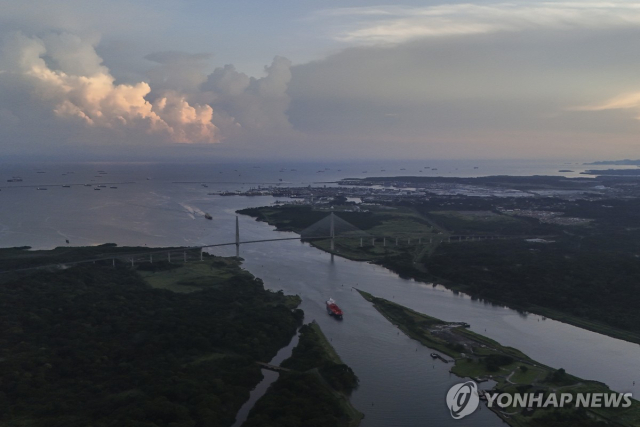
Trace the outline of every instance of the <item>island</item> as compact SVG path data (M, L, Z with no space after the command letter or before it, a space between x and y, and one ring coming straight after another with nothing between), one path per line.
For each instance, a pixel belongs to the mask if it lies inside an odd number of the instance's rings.
M640 165L640 160L625 159L623 160L613 160L597 161L589 163L583 163L586 165Z

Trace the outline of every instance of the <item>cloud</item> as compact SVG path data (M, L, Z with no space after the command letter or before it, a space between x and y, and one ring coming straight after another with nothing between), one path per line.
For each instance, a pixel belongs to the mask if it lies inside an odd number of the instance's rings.
M640 119L640 92L633 92L629 93L625 93L612 98L601 103L589 105L580 106L568 109L575 111L594 111L617 110L621 110L634 109L639 110L637 119Z
M150 67L142 73L131 73L125 83L117 81L96 50L99 39L91 37L82 38L75 34L49 32L36 37L14 31L0 38L0 132L4 147L21 145L42 146L45 140L52 144L118 144L214 143L223 141L232 144L268 136L277 137L294 134L287 113L291 100L287 92L291 76L291 61L282 57L275 57L271 64L264 67L264 76L250 77L230 64L208 73L207 67L212 59L212 54L174 51L158 51L144 56Z
M213 56L208 53L189 53L177 51L162 51L160 52L154 52L145 56L145 59L154 63L155 67L146 72L150 86L152 87L152 97L164 90L171 90L189 93L198 92L200 86L206 79L206 69Z
M509 33L498 32L461 37L439 37L423 38L400 44L350 47L321 60L295 66L287 92L292 99L288 114L295 130L324 139L323 148L327 150L342 150L342 146L360 147L363 154L392 151L389 146L408 156L451 155L462 156L482 151L482 155L509 156L572 156L576 149L596 151L612 150L612 144L606 145L601 142L626 140L624 150L636 145L638 123L621 114L583 114L566 110L569 105L590 105L589 101L606 99L613 93L634 93L633 88L637 88L640 59L631 53L640 48L640 30L627 28L595 32L585 29L536 31L532 30ZM596 108L640 104L640 96L616 100Z
M264 68L265 76L260 78L250 77L243 73L237 71L233 65L216 68L202 85L201 90L210 97L210 104L219 113L224 113L228 119L233 121L236 126L249 131L289 131L291 127L287 113L290 102L290 98L287 92L288 86L292 77L291 70L291 63L287 58L276 56L270 65Z
M599 29L633 27L640 24L640 4L626 1L608 1L588 0L579 2L564 1L554 2L537 2L527 1L511 3L502 2L479 4L445 4L425 7L385 6L338 8L319 11L313 16L317 19L328 21L334 39L344 42L360 44L397 43L425 37L436 37L460 35L487 34L497 32L510 32L534 29Z
M162 140L183 143L203 142L210 143L219 141L218 128L211 122L213 111L209 105L190 105L186 96L175 91L165 91L157 95L151 103L146 98L152 89L146 81L133 84L116 84L114 78L103 64L94 47L95 40L89 40L67 33L49 33L42 37L29 37L21 33L13 33L5 37L0 54L0 86L9 86L18 83L23 93L14 93L12 98L20 104L35 103L42 110L49 110L57 119L88 128L114 129L120 132L130 130L134 134L143 133ZM21 119L31 120L21 115L26 109L13 110L12 102L1 107Z

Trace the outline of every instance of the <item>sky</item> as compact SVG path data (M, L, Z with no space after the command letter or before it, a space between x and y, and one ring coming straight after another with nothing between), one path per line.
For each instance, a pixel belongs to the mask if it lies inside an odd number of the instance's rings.
M258 1L164 0L57 0L0 1L0 158L49 158L55 160L164 160L205 161L223 159L273 160L426 159L561 159L594 160L640 157L640 1L478 1L472 2L410 1L399 3L353 0Z

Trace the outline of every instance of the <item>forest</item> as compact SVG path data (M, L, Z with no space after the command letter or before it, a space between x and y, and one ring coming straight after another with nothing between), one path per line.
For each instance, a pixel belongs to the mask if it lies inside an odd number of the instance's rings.
M312 324L301 326L299 344L293 349L292 356L280 364L293 371L281 373L277 381L272 384L265 395L257 401L242 427L296 427L300 426L311 427L357 427L363 415L353 408L346 397L358 386L358 379L351 368L341 362L317 324Z
M178 293L150 287L134 269L116 263L116 268L89 264L56 271L37 271L4 278L0 291L0 425L11 427L25 426L104 427L211 427L232 425L238 408L249 398L249 391L263 378L256 361L268 361L289 342L302 321L303 311L290 307L286 296L265 290L261 281L248 274L238 274L215 286L191 293Z
M484 198L461 196L433 196L417 202L381 201L383 205L412 210L439 230L434 236L438 242L430 247L404 246L377 247L352 245L348 254L353 259L365 260L379 264L406 278L439 283L473 297L548 316L609 335L640 343L640 317L636 305L640 298L640 266L638 259L640 252L640 198L593 199L568 199L549 197L515 198ZM299 231L326 215L326 211L315 211L309 206L290 206L281 208L267 207L240 211L285 229ZM338 212L340 216L365 231L386 222L392 235L395 214L392 209L381 212ZM558 212L562 217L576 217L590 221L580 226L544 223L535 218L518 215L517 209L525 210ZM446 242L446 236L455 234L498 235L506 239ZM542 236L546 242L528 241L519 236ZM542 182L565 182L544 177L536 180ZM532 181L521 179L523 185ZM316 246L324 248L319 241Z

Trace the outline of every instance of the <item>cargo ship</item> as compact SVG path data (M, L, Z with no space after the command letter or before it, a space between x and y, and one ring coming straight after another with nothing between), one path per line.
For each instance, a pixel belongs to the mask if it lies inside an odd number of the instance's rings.
M326 301L326 305L328 314L333 316L337 318L338 319L342 320L343 316L343 313L341 309L336 305L335 301L331 298L330 299Z

